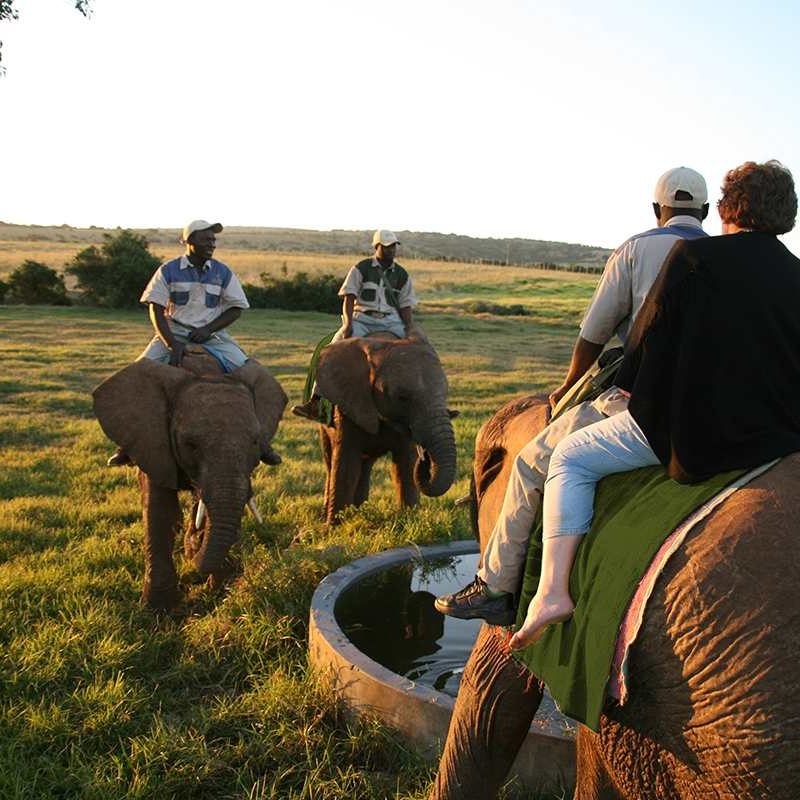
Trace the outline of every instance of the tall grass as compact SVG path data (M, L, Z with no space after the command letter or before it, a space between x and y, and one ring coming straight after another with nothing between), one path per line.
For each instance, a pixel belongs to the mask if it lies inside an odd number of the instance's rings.
M433 772L396 733L371 720L350 721L329 689L310 672L305 652L310 595L326 574L360 555L412 542L421 544L469 536L467 516L452 501L466 492L475 432L489 414L509 397L554 386L568 359L577 318L593 287L591 276L569 276L562 293L559 278L541 275L527 298L510 274L505 287L493 285L496 297L512 295L540 310L536 315L516 318L459 314L455 298L474 301L484 295L484 285L470 294L441 267L427 294L437 297L434 281L442 281L438 311L418 315L442 357L451 385L450 406L462 412L455 422L459 459L457 483L445 498L425 499L414 511L396 511L387 471L377 466L371 499L361 509L348 512L341 527L329 531L320 520L323 470L314 426L287 414L273 443L285 459L279 468L258 467L253 483L264 524L245 518L239 550L244 566L243 577L219 594L193 582L192 571L177 558L187 598L173 614L156 616L139 605L142 576L140 499L133 469L109 470L103 464L112 447L92 416L90 392L98 382L136 357L151 335L145 313L61 308L0 308L0 613L0 676L0 797L9 799L264 798L400 798L425 798ZM298 402L312 345L337 323L333 315L250 310L231 330L245 349L270 367L292 400Z

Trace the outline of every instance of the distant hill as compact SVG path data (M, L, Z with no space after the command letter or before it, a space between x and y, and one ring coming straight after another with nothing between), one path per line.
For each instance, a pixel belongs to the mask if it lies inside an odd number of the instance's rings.
M575 265L602 267L611 251L607 249L585 245L517 238L479 238L460 235L428 232L396 231L402 245L402 254L408 258L414 258L521 265L532 264ZM350 231L342 230L319 231L302 229L241 227L225 227L225 247L268 251L349 254L371 251L371 230ZM0 240L91 243L100 241L103 233L115 231L94 227L17 225L0 222ZM176 229L133 229L146 237L151 244L174 244L180 235Z

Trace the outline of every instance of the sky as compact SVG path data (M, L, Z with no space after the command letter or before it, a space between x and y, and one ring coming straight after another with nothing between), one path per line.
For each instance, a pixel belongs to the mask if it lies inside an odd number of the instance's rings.
M371 0L223 0L92 0L93 15L85 20L68 0L17 0L19 20L0 23L6 76L0 79L0 221L24 224L179 228L196 217L233 225L326 229L392 229L551 240L610 247L655 224L650 206L657 177L672 166L687 165L705 174L712 206L706 230L721 232L715 205L726 170L745 161L778 158L800 178L800 105L796 81L800 71L800 17L789 2L731 3L493 0L405 0L400 4ZM800 256L800 232L782 238Z

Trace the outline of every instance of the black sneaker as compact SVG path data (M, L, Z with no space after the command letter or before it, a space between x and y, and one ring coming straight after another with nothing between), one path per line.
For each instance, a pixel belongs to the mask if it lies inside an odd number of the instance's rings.
M462 619L483 619L491 625L511 626L515 620L515 612L512 593L504 593L494 597L489 596L487 584L477 575L472 583L455 593L437 598L434 604L436 609L443 614Z
M315 422L319 422L319 415L320 411L319 406L319 397L314 394L310 400L303 404L293 406L291 410L295 415L309 420Z
M276 466L282 463L282 457L268 444L264 444L261 448L260 461L267 465Z

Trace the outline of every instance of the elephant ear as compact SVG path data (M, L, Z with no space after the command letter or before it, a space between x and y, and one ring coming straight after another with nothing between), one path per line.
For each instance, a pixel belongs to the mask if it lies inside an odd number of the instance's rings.
M251 391L253 395L255 412L261 426L262 434L267 441L271 440L275 433L288 400L281 386L268 370L257 361L251 358L241 367L233 371L230 377L244 383Z
M370 363L365 349L360 339L348 339L334 344L323 350L320 358L316 377L319 394L338 406L342 413L364 430L375 435L379 428L379 417L372 395L372 379Z
M178 489L179 470L172 451L169 429L173 398L179 389L193 378L183 370L147 359L142 359L119 371L99 385L93 392L94 410L103 431L130 456L135 463L158 485Z

